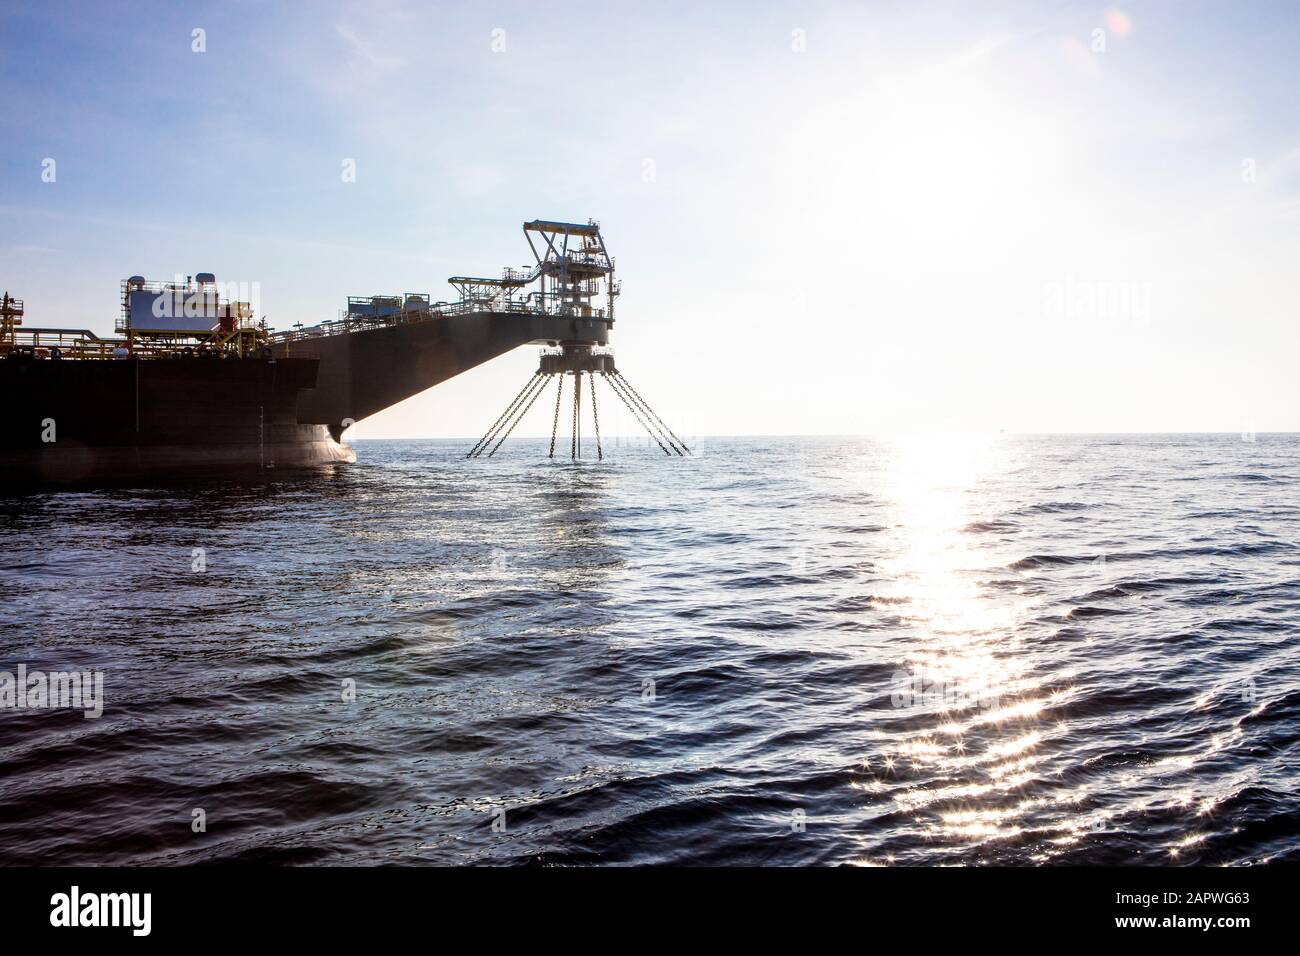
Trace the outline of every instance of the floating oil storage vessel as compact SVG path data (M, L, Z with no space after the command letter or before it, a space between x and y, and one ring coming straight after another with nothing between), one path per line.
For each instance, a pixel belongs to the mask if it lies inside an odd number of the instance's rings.
M354 451L340 441L347 426L523 344L539 343L549 347L525 397L529 408L540 393L535 384L568 374L574 377L573 454L578 455L582 374L601 375L644 425L652 412L618 374L607 346L619 287L598 224L534 221L523 225L535 262L524 269L506 269L500 278L452 277L459 300L432 302L426 294L353 298L335 321L274 333L208 272L166 283L135 276L123 282L115 337L101 338L89 330L28 326L23 302L3 293L0 316L0 482L49 484L170 473L308 466L356 460ZM493 454L528 409L516 401L490 430ZM667 427L654 415L652 434L666 439Z

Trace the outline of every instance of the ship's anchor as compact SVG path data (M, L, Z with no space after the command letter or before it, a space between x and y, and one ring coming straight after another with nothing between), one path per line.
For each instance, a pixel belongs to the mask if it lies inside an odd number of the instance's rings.
M557 383L552 430L548 457L554 458L566 377L572 377L571 458L577 460L582 457L581 412L584 374L588 382L598 461L604 459L596 397L596 377L600 377L667 456L684 456L692 452L616 368L612 353L605 351L595 352L590 344L566 345L558 351L543 352L539 368L485 434L467 454L466 458L492 457L522 420L554 379Z

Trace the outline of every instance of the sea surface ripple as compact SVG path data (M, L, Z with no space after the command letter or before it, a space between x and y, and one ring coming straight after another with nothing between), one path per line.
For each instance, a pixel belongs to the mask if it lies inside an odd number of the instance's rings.
M462 442L359 442L359 464L259 478L0 497L0 670L102 670L106 710L96 721L69 710L0 710L0 863L551 864L1241 864L1300 859L1300 557L1300 437L1164 436L702 439L697 458L666 460L655 448L616 442L605 462L548 461L540 442L514 440L494 459L466 461Z

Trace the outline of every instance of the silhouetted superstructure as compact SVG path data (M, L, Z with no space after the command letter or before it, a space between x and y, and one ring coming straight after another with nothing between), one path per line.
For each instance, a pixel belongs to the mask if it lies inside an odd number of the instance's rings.
M458 300L435 302L421 293L351 298L338 320L276 333L255 318L250 304L227 294L211 272L157 283L136 275L123 281L116 336L103 338L88 330L25 327L25 304L5 293L0 302L0 435L0 482L64 482L180 471L301 466L355 461L355 452L340 441L347 426L523 344L546 345L536 380L574 376L573 457L580 455L579 417L582 376L593 376L601 375L657 439L670 438L673 452L687 450L617 372L607 347L619 288L599 226L538 220L523 225L536 262L521 269L505 269L501 278L452 277ZM493 433L492 454L527 409L516 406Z
M607 316L612 325L615 300L619 293L613 266L597 223L578 224L536 221L523 226L537 263L533 269L521 272L507 269L501 279L454 278L449 280L468 296L479 296L483 302L531 302L543 310L550 304L558 313L589 318ZM599 375L667 455L689 453L689 449L650 408L616 368L612 351L603 347L608 340L607 326L604 335L583 335L576 328L569 337L550 344L557 347L542 352L539 368L466 457L493 457L553 380L557 383L549 453L554 458L566 375L572 378L572 407L570 437L570 458L582 458L583 375L588 377L597 459L603 459L595 383ZM519 299L518 294L536 281L538 289ZM594 304L604 294L609 305L603 310Z

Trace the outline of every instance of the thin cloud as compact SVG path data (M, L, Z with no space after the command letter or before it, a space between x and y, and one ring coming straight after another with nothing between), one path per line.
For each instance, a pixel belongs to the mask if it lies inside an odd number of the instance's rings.
M373 68L382 71L390 71L403 65L404 61L400 57L385 55L375 51L372 45L358 35L346 24L340 22L333 25L334 32L348 44L355 56L362 60Z

